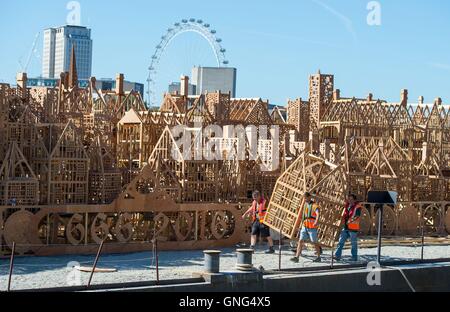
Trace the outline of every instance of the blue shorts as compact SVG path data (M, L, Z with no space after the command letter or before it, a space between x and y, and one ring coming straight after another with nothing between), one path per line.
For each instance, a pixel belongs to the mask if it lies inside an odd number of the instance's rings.
M269 227L262 223L261 224L259 220L257 220L253 222L252 227L251 235L261 236L262 238L266 238L270 236L270 231Z
M317 229L309 229L303 226L300 232L300 239L301 241L305 241L309 239L312 243L317 243L318 241L318 234Z

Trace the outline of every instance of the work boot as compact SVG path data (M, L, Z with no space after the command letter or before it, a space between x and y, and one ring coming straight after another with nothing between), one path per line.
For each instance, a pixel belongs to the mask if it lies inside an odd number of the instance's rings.
M264 253L268 254L272 254L275 253L274 249L272 248L274 247L269 247L269 249Z
M295 263L298 263L299 261L299 257L294 257L289 260Z
M312 261L316 263L321 262L321 258L319 255L317 258Z
M320 256L323 252L323 250L321 246L319 246L319 252L320 252L318 255L316 251L316 254L318 256Z
M334 256L333 255L333 259L336 261L340 261L342 259L340 257Z

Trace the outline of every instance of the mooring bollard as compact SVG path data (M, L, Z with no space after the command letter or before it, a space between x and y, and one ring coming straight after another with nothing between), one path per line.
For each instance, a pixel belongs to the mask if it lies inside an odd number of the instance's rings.
M204 253L204 261L205 261L204 265L204 269L206 273L219 273L220 269L220 255L221 251L215 250L205 250Z
M238 249L236 250L237 256L237 262L236 266L237 270L244 271L249 271L253 269L252 259L252 255L255 251L252 249Z

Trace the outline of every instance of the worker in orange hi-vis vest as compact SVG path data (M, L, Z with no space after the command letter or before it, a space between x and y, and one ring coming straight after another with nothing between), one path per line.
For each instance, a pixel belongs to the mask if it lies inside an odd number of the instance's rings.
M358 261L358 256L357 235L360 230L360 225L361 211L362 207L360 203L356 200L357 198L355 194L350 194L347 199L344 209L343 220L344 224L344 228L340 235L340 237L336 252L335 251L334 259L338 261L341 259L342 251L346 241L350 238L351 244L351 249L352 261Z
M302 220L299 243L297 248L296 255L292 258L290 260L295 263L299 262L299 258L302 254L302 250L305 242L309 239L314 246L316 250L317 258L312 262L321 262L321 247L318 241L318 234L317 229L319 217L319 208L318 204L314 201L310 193L306 192L304 195L304 204Z
M251 248L254 249L259 235L260 235L262 239L266 238L268 242L269 248L266 252L268 254L274 254L273 241L270 235L270 230L268 226L263 223L267 210L266 201L259 191L255 190L252 195L253 199L252 205L243 215L242 217L244 220L247 215L251 214L252 218L251 244Z

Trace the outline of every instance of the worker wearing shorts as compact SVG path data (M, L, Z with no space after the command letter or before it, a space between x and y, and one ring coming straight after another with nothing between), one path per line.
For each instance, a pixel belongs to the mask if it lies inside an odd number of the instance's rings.
M321 262L321 247L318 241L318 235L317 228L319 216L319 206L314 202L310 193L306 192L304 196L304 204L302 222L302 227L299 236L299 243L297 247L297 251L295 256L290 260L294 262L299 262L299 256L301 256L303 247L305 241L309 241L314 244L315 250L316 248L317 257L313 262Z
M267 211L266 202L263 196L257 191L253 191L253 202L251 207L246 211L242 217L244 220L247 215L251 214L252 218L251 243L251 248L255 248L258 236L259 236L263 239L267 239L269 248L266 253L270 254L274 253L273 245L273 241L270 235L270 230L268 226L263 223Z

